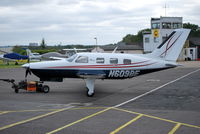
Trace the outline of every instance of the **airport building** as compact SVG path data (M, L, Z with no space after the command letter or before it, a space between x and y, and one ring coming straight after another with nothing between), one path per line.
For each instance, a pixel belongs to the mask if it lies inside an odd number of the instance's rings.
M158 18L151 18L151 31L149 32L144 32L143 35L143 43L144 53L149 53L151 52L159 46L172 32L175 29L183 28L183 18L181 17L162 17ZM179 60L194 60L198 59L198 47L191 47L190 44L191 41L187 40L181 53L179 57Z
M29 47L30 46L36 47L39 46L38 43L29 43Z

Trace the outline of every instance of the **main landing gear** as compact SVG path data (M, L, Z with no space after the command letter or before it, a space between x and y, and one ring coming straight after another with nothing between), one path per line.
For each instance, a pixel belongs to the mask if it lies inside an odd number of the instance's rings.
M87 92L87 96L90 97L94 96L94 87L95 79L93 78L88 78L84 81L86 82Z

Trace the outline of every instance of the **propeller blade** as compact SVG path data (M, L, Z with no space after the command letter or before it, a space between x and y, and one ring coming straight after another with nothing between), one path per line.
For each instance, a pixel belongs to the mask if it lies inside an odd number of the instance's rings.
M31 75L31 71L29 67L29 75Z
M25 77L26 78L28 74L28 70L26 68Z
M27 63L21 66L26 69L25 74L25 79L29 73L31 75L30 63Z
M25 78L27 78L28 74L31 75L31 71L30 68L27 68L25 74Z

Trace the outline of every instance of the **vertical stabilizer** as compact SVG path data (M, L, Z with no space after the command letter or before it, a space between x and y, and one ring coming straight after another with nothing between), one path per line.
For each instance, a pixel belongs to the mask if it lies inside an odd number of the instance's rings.
M30 49L26 49L27 56L32 56L33 55Z
M155 58L160 58L167 61L176 61L178 58L184 45L187 38L190 32L190 29L177 29L173 31L163 43L162 43L150 54L149 55Z

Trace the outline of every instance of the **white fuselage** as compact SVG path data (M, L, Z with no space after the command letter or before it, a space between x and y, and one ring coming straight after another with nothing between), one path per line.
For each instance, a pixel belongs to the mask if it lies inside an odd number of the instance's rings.
M177 64L173 62L173 63L158 59L154 59L141 55L126 54L106 53L79 53L69 58L55 61L47 61L36 63L31 63L28 65L32 72L36 75L41 78L45 78L50 77L55 78L59 77L60 78L87 78L91 77L96 78L107 79L105 78L112 79L117 79L130 78L140 74L144 71L149 70L147 71L154 70L163 69L176 66Z
M179 55L190 32L190 29L176 29L170 34L166 40L162 43L150 54L141 54L141 55L114 53L78 53L69 58L55 61L48 61L36 63L32 63L23 65L23 67L27 68L26 74L31 71L37 76L39 77L41 81L57 81L61 82L65 78L82 78L86 79L87 95L92 97L94 94L94 87L95 79L122 79L131 78L138 75L152 72L157 71L164 69L175 67L177 66L176 60L177 60Z

